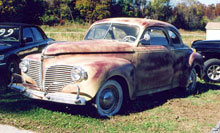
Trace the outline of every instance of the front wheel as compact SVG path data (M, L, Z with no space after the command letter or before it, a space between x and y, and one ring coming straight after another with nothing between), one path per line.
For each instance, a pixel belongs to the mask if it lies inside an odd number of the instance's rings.
M121 85L116 81L114 80L108 80L99 90L96 97L96 104L97 110L99 114L99 115L104 116L111 116L116 114L121 108L123 101L123 93Z
M11 82L11 78L13 73L17 73L18 75L19 71L19 65L17 60L15 59L10 59L7 64L7 70L6 77L5 81L6 79L6 84L9 84Z
M193 68L190 73L190 75L188 79L186 89L186 93L190 95L191 94L195 94L197 90L196 87L196 83L197 79L196 70Z

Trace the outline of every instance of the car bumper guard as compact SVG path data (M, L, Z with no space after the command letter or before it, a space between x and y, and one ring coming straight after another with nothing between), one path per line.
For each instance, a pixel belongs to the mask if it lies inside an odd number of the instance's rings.
M42 91L37 91L40 89L30 84L25 83L23 79L23 83L13 83L13 80L9 86L12 89L16 91L29 98L42 100L54 102L69 104L80 105L85 105L86 103L86 101L84 97L80 97L79 94L80 89L78 88L77 94L62 93L62 92L49 93ZM30 88L35 88L35 90L34 90Z

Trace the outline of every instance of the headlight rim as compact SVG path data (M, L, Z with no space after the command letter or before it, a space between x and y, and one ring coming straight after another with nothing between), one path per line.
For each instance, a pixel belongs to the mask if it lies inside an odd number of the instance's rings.
M78 66L73 66L72 70L71 71L71 77L74 82L80 82L87 79L88 78L88 74L87 73L82 67ZM76 75L80 76L79 77L78 79L74 78L73 74ZM79 71L79 73L74 73L74 71Z
M25 73L27 73L29 69L30 65L30 61L26 59L24 59L24 61L23 59L19 65L20 70ZM27 69L22 69L25 68Z

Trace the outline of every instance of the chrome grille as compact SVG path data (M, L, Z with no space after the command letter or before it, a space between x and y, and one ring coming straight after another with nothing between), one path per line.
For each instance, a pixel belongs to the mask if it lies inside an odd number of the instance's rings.
M27 74L29 76L36 82L38 87L40 87L40 74L41 76L40 72L41 73L40 69L41 67L41 63L37 61L29 60L30 64Z
M71 74L72 68L72 66L62 65L55 65L57 66L52 66L50 67L46 70L44 87L47 92L50 93L57 92L61 91L64 86L72 82Z

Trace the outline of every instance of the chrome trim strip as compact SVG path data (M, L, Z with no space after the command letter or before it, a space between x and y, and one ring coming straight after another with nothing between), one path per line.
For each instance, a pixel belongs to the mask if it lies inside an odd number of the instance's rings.
M171 51L180 50L189 50L189 48L175 48L170 50L173 50Z
M41 79L41 83L42 83L41 89L42 88L42 91L44 91L46 93L47 90L46 90L46 88L45 88L45 79L46 79L46 73L48 69L48 67L45 67L45 69L44 69L44 74L43 75L41 74L41 78L43 78L43 79ZM41 70L41 73L43 73L43 71ZM43 67L43 65L42 66ZM42 63L43 64L43 63ZM43 69L43 68L42 68ZM44 79L44 80L43 80Z
M6 63L0 63L0 66L6 65Z
M42 83L43 85L42 81L43 83L43 73L42 75L43 71L43 59L44 61L43 56L44 52L41 56L40 67L40 88L43 88Z

